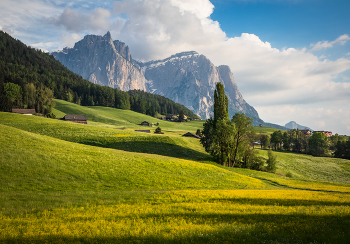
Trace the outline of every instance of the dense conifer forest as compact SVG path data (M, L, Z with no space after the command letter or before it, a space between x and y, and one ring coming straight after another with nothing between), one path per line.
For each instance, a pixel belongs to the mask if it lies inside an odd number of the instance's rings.
M103 106L135 111L141 113L153 116L160 114L166 115L171 114L179 114L182 110L189 118L199 118L194 113L182 105L174 102L167 98L142 91L134 90L126 92L111 88L94 84L84 79L80 76L72 72L65 67L51 55L27 46L20 41L16 40L6 33L0 31L0 111L11 111L12 108L35 108L38 113L50 115L53 104L53 98L61 99L85 106Z

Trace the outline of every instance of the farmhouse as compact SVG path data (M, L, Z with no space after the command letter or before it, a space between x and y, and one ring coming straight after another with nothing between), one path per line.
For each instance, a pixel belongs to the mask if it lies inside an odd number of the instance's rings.
M307 135L311 135L311 130L307 129L303 130L300 130L303 134Z
M63 117L63 120L68 121L69 121L82 124L87 124L87 120L88 120L87 116L83 115L80 115L68 114Z
M192 133L188 132L185 134L181 136L186 137L191 137L199 139L202 138Z
M327 137L331 137L332 136L332 132L328 131L313 131L313 135L315 133L322 133L326 135Z
M12 109L12 113L17 113L27 115L31 115L36 113L35 109Z

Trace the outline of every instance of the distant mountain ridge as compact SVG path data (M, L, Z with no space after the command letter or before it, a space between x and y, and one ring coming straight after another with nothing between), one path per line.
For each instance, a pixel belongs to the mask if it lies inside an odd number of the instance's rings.
M113 41L109 32L105 36L87 35L83 39L75 44L74 48L66 48L61 51L51 52L53 56L69 69L95 84L117 88L123 91L137 89L165 96L184 105L203 118L206 119L213 116L213 96L216 84L219 82L224 83L226 94L229 100L229 108L230 116L237 112L241 112L259 121L259 116L256 110L244 100L236 84L232 73L229 67L224 65L218 67L214 66L210 60L194 51L179 53L163 60L144 62L146 63L138 62L132 59L129 48L125 43L118 41Z
M291 129L306 130L308 129L312 131L313 130L308 127L297 124L295 121L291 121L285 125L286 128Z

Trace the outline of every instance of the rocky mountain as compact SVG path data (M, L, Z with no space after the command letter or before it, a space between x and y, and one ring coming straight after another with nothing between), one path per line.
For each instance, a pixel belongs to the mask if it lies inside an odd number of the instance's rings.
M286 128L290 129L294 129L305 130L307 129L312 130L308 127L297 124L295 121L291 121L285 125Z
M145 86L146 82L144 75L140 72L139 68L132 58L128 46L119 41L113 41L109 32L105 36L89 35L85 36L84 39L76 43L73 48L65 48L61 51L50 53L65 66L72 71L80 75L84 78L95 84L117 88L124 91L135 89L146 90Z
M175 101L184 105L193 111L202 118L206 119L213 115L214 91L217 82L223 82L229 101L229 107L230 117L237 112L243 112L247 115L255 119L259 119L258 112L244 100L236 84L232 73L229 67L224 65L217 67L206 57L195 52L185 52L177 54L163 60L145 62L147 63L138 62L132 59L129 48L123 42L117 41L113 41L109 32L103 36L89 35L85 36L83 40L77 42L73 48L66 48L61 51L50 53L65 66L72 71L93 83L120 89L126 91L134 89L138 89L165 96Z
M249 116L255 118L259 118L258 114L255 109L248 104L243 98L236 84L232 73L229 67L224 65L217 67L208 59L203 55L198 54L197 52L191 51L176 54L163 60L153 61L139 64L147 80L147 88L150 92L165 96L188 107L202 118L208 118L213 116L214 90L217 83L220 82L225 86L226 95L228 95L230 118L237 112L243 112Z

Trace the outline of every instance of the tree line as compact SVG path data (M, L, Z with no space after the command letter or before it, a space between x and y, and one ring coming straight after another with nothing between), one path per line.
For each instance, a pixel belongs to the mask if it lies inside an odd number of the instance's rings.
M261 143L261 147L267 148L272 147L276 150L282 150L295 152L300 153L310 154L314 156L329 156L333 155L334 157L350 159L350 137L347 141L347 136L340 136L336 134L328 138L324 133L318 132L308 135L297 129L292 130L283 132L279 130L272 133L271 136L265 134L261 134L258 139Z
M199 118L193 112L182 105L176 103L165 97L137 90L125 92L118 89L94 84L84 79L80 76L72 72L65 67L51 55L29 47L0 30L0 111L11 111L12 108L35 108L38 113L46 114L50 114L54 105L53 99L55 98L64 100L84 106L101 106L112 107L120 109L131 110L153 116L160 114L179 114L181 110L190 118Z

